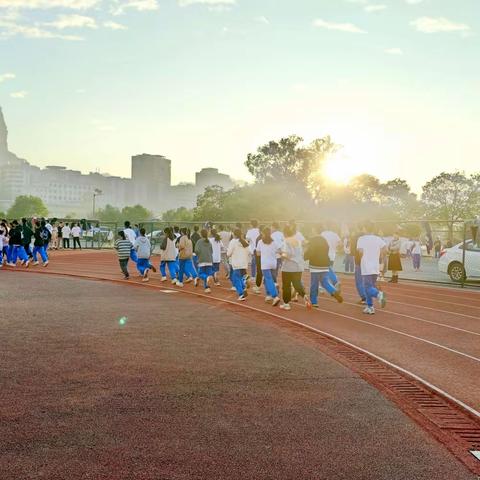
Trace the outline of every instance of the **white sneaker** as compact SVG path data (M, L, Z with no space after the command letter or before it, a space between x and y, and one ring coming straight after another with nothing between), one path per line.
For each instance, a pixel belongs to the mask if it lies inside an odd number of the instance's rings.
M369 307L367 306L363 311L363 313L369 315L373 315L375 314L375 310L374 307Z
M260 288L255 285L253 288L253 292L256 294L260 294L261 292Z
M151 280L147 277L149 276L144 277L142 278L142 282L148 282Z
M242 295L238 297L238 301L241 302L245 301L246 300L246 296L244 295Z
M204 292L208 294L211 293L211 289L210 288L206 288Z
M161 282L163 282L167 281L167 277L162 277L161 280Z
M10 262L6 264L7 266L14 267L16 266L14 263Z
M384 292L382 291L380 291L377 297L378 302L379 301L381 308L385 308L386 304L386 296Z
M38 263L40 262L36 261L31 264L34 266L36 266L40 264Z
M279 306L281 307L280 308L284 310L291 310L291 308L290 304L283 304Z
M24 264L25 268L29 268L30 262L28 261L27 260Z
M184 284L181 282L177 281L176 284L177 287L184 287Z
M236 289L233 285L230 289L232 291L236 291Z
M186 279L184 283L186 284L191 283L193 279L191 278L193 277L190 277Z
M44 261L43 267L46 267L49 263L48 259L45 263Z
M177 284L177 280L175 279L174 278L171 282L172 285L176 285Z
M265 302L268 303L273 301L273 297L269 296L266 296L265 298Z
M274 306L276 306L280 303L280 299L279 297L276 297L273 299L272 306L276 307Z

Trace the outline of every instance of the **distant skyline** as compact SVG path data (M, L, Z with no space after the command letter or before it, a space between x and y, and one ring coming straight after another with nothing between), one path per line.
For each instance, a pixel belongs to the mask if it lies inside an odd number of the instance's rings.
M203 167L214 167L236 179L250 179L244 164L247 154L265 142L292 134L302 135L307 142L327 134L344 147L336 173L330 164L327 172L338 182L360 173L370 173L383 180L404 177L418 194L426 181L442 171L464 170L468 173L480 170L480 6L478 0L251 0L0 0L0 99L9 129L10 149L36 166L62 165L85 172L97 170L129 178L131 156L140 153L162 154L172 160L173 183L194 181L194 172Z

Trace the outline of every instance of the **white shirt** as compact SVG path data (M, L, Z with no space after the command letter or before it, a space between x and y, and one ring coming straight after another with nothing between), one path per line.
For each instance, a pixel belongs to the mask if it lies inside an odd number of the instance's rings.
M73 237L80 237L81 232L81 228L79 226L75 226L71 229L71 233Z
M265 244L261 239L257 246L257 253L260 252L261 268L263 270L275 270L277 267L277 255L280 248L278 244L274 241L269 244Z
M259 228L252 228L248 230L245 238L249 244L249 249L252 254L254 253L255 249L256 241L260 234Z
M69 226L65 226L63 227L62 228L62 238L69 238L71 231L71 230Z
M124 229L125 238L130 241L132 244L132 245L134 244L136 239L136 235L133 229L129 228Z
M416 242L413 242L412 250L412 254L420 254L420 256L422 252L421 243L418 241L414 241Z
M247 270L249 262L249 248L242 246L239 240L234 238L230 241L227 253L227 255L230 259L230 262L234 270L243 269Z
M272 232L271 236L279 249L280 251L282 247L285 239L284 234L280 231L277 230L277 231ZM280 258L282 254L278 253L276 258Z
M329 257L332 262L335 261L338 246L341 242L341 240L338 234L332 231L324 231L321 235L327 242L329 246Z
M229 243L232 238L232 236L231 232L226 231L222 231L218 233L221 239L222 247L222 251L225 252L227 251Z
M221 261L221 251L222 245L221 241L217 242L216 242L214 238L209 238L209 240L212 245L212 251L213 249L212 255L212 259L213 263L220 263Z
M306 239L300 231L297 231L294 236L300 243L303 247L303 243L304 244Z
M385 241L381 238L372 234L368 234L360 237L357 243L357 249L362 251L361 270L362 275L379 275L380 271L380 252L386 245Z

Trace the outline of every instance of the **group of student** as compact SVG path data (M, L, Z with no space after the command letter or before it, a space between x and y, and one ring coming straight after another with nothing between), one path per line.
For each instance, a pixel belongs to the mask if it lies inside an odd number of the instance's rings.
M34 218L30 221L23 217L20 224L16 219L9 223L6 219L0 221L0 269L4 265L11 267L16 267L19 261L21 265L27 268L31 265L39 265L39 258L45 268L49 262L47 250L52 236L51 225L43 218Z
M277 223L267 226L260 226L258 221L252 220L249 228L245 233L239 223L233 229L207 224L201 229L196 225L191 233L190 228L166 227L160 238L160 273L162 282L168 281L167 270L172 284L181 287L191 282L197 287L201 280L205 293L210 294L213 287L221 285L219 275L223 264L225 276L231 283L231 290L236 292L241 303L247 299L250 289L260 295L262 284L265 292L265 301L286 310L291 310L291 302L302 298L307 308L318 308L319 291L324 290L339 303L343 302L340 283L333 268L338 246L341 241L334 229L316 225L308 242L297 228L295 222L291 221L281 230ZM387 251L386 242L374 233L373 224L368 222L359 227L349 247L354 259L356 285L365 314L375 314L374 299L384 308L386 300L385 293L375 285L380 271L380 260ZM158 271L151 261L152 245L143 228L135 230L127 220L115 243L121 270L125 279L129 279L128 261L132 259L143 282L149 282L151 273ZM310 286L308 294L304 285L303 276L306 264L310 275Z

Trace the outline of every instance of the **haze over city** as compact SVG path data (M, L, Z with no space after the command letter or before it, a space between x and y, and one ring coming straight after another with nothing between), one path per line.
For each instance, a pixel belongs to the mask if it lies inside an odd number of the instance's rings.
M130 156L142 152L165 155L172 160L173 182L192 181L200 167L215 167L237 179L250 179L244 163L247 154L269 140L295 133L308 140L326 135L345 147L333 167L327 166L330 179L341 182L358 173L370 173L382 179L404 177L417 193L425 181L441 171L465 170L470 173L478 167L480 94L479 4L474 0L377 0L324 1L182 0L146 0L126 1L78 0L0 0L0 103L8 116L10 149L38 166L57 164L85 172L97 170L126 177L130 172Z

